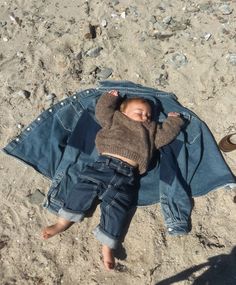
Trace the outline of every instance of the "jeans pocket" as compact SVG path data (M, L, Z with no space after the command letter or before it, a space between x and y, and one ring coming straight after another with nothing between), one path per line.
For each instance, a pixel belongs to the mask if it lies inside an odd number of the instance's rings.
M68 131L72 132L75 127L82 112L82 110L80 111L76 110L71 101L70 103L59 110L57 111L56 116L63 128Z

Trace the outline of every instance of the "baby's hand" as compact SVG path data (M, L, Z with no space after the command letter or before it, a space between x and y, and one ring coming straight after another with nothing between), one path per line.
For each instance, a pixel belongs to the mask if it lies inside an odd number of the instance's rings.
M180 113L176 112L169 112L168 115L168 117L179 117L180 115Z
M116 90L112 90L107 93L113 96L119 96L118 91Z

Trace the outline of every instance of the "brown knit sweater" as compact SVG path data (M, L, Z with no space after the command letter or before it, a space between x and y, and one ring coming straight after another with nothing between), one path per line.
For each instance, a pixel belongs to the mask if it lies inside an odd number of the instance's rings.
M134 161L138 163L139 171L141 175L147 171L148 165L153 153L154 148L160 149L159 148L171 142L178 134L184 121L179 117L169 117L161 124L154 122L140 122L132 120L117 109L121 98L116 96L113 96L108 93L104 93L99 99L96 106L96 118L102 127L97 134L96 139L96 146L100 154L101 153L110 153L121 156Z

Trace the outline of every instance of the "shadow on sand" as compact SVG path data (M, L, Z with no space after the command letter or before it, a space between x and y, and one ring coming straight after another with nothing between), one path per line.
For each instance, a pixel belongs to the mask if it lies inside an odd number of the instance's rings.
M236 248L235 246L229 255L223 254L208 258L208 262L196 265L177 274L173 276L159 282L154 285L169 285L174 284L181 281L188 280L192 280L192 285L236 285ZM194 277L194 273L204 268L207 270L203 274L197 277Z

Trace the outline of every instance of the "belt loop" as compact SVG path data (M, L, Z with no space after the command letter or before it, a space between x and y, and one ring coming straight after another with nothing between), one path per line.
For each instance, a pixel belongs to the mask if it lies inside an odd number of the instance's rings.
M106 161L105 163L108 167L110 163L110 158L106 158Z

